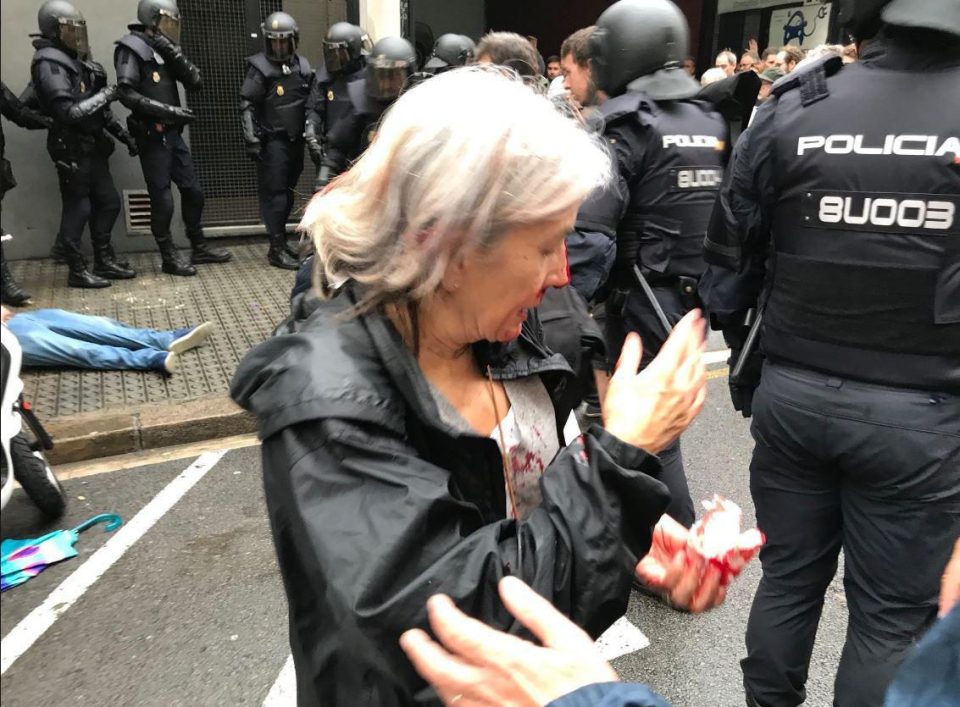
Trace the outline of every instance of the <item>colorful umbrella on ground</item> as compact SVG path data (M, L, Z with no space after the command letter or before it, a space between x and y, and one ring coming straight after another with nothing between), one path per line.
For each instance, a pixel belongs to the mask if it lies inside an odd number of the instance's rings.
M39 538L21 540L7 539L0 542L0 572L2 576L0 583L0 591L5 591L21 584L40 573L49 565L77 556L77 552L73 545L79 540L79 534L98 523L106 523L105 532L115 531L122 523L120 516L115 514L100 514L70 530L58 530Z

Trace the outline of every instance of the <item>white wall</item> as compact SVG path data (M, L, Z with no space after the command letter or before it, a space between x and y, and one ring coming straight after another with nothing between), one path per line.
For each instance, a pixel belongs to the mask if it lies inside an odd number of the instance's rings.
M400 0L360 0L359 6L360 16L360 24L374 42L383 37L390 36L402 36L400 17Z

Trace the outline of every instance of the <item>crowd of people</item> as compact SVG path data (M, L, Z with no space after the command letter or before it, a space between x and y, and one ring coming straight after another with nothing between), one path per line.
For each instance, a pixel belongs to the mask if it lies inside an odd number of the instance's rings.
M670 0L618 0L544 61L527 37L509 32L441 36L421 68L412 44L399 36L370 41L361 27L339 22L325 36L323 66L316 70L299 54L297 21L281 11L264 19L264 51L249 59L239 106L245 149L257 165L261 216L270 238L269 264L297 272L290 318L240 362L230 395L259 419L267 508L290 611L290 637L301 704L627 704L659 707L665 702L644 686L610 687L617 675L588 646L624 612L633 586L681 610L701 612L722 604L733 579L700 545L679 439L705 403L705 327L721 330L731 350L730 401L752 424L751 495L766 543L759 552L763 573L749 616L742 669L748 706L801 705L821 609L842 548L849 624L835 685L835 704L848 707L909 704L923 690L948 701L960 691L956 665L960 556L949 557L960 532L960 271L957 232L960 93L938 90L960 81L960 24L934 0L840 0L840 18L855 44L727 51L696 81L685 16ZM188 196L196 181L180 131L195 116L180 105L175 83L199 87L199 72L178 46L180 16L172 0L140 0L139 25L117 43L115 89L84 59L83 19L62 0L43 4L33 78L55 153L64 136L110 132L141 154L165 273L189 276L195 269L168 246L170 179ZM105 243L90 274L79 258L76 208L100 234L96 180L110 178L99 140L79 141L70 159L87 172L82 209L63 159L64 243L75 287L124 268ZM291 253L284 232L305 149L317 167L316 192L302 220L308 248ZM230 257L205 243L199 228L200 188L183 205L194 265ZM116 98L132 110L133 138L112 126L108 104ZM573 411L585 401L596 424L583 429ZM933 678L917 679L946 652L948 666ZM731 539L742 564L757 552ZM907 656L927 630L922 657Z

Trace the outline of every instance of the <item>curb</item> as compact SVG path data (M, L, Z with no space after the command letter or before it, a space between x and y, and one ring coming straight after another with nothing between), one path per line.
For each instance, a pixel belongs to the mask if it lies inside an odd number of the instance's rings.
M181 402L139 406L135 409L90 413L61 417L43 424L55 442L54 448L45 453L52 465L83 461L176 445L192 443L256 432L256 419L225 396L210 396Z

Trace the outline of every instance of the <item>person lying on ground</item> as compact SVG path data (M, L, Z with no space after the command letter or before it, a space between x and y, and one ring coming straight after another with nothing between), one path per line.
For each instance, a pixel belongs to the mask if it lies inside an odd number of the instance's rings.
M106 317L85 315L60 309L43 309L12 313L4 308L3 318L20 343L23 354L23 365L38 367L57 367L99 370L154 370L172 374L179 368L181 355L187 351L202 345L212 333L213 323L205 322L197 326L165 331L137 328Z

